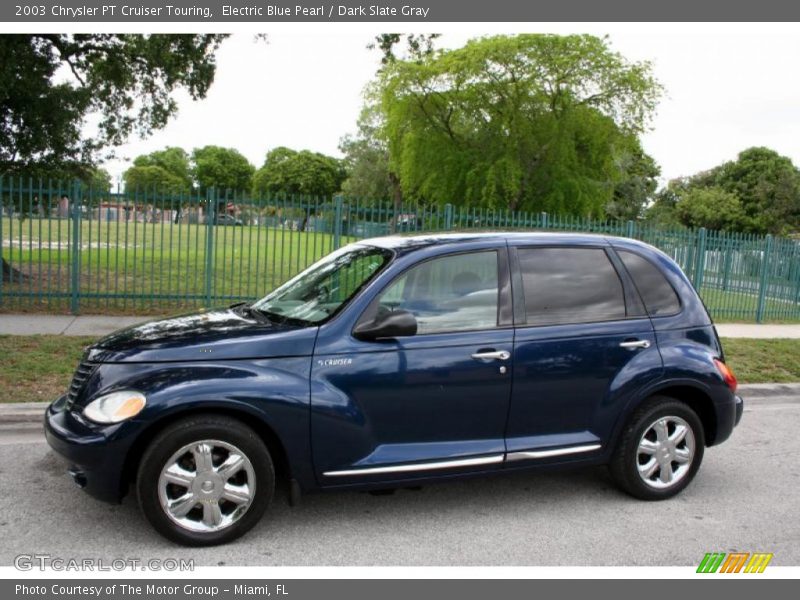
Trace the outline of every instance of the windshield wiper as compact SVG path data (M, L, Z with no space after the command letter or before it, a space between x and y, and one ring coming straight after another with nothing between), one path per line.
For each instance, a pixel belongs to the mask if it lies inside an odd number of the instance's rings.
M287 324L303 326L307 326L313 324L312 321L296 317L292 317L275 312L270 311L253 306L249 306L249 311L259 313L271 321L278 324Z
M234 303L228 307L243 316L250 316L264 323L271 323L274 321L263 311L254 307L251 303L244 301L240 302Z

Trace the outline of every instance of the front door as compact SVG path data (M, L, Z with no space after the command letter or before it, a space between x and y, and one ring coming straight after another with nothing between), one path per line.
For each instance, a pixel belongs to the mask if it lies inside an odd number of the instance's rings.
M505 452L504 437L511 387L513 328L499 316L509 285L499 285L508 275L506 247L434 257L403 272L379 294L360 319L371 319L380 311L402 309L414 313L418 323L417 335L370 342L350 338L346 352L326 353L324 339L319 344L312 365L312 448L318 480L324 485L403 480L443 474L500 468Z

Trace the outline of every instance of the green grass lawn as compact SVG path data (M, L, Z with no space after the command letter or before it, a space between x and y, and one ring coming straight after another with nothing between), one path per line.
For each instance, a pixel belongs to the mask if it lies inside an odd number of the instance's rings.
M51 401L66 391L74 369L79 361L85 347L96 339L89 337L44 336L0 336L0 388L3 392L0 402L24 402ZM777 339L759 340L726 338L722 340L727 359L741 383L782 382L800 382L800 341Z
M219 304L222 300L260 297L334 249L334 237L328 233L307 232L262 226L214 226L191 224L83 221L80 232L79 283L82 294L92 294L97 297L80 299L82 312L155 313L205 304L207 276L210 267L212 304ZM67 220L14 220L4 219L2 256L16 268L30 277L25 282L0 284L0 302L5 310L44 311L68 311L72 256L67 246L72 234ZM213 234L210 244L212 260L207 260L208 236L210 230ZM12 296L16 292L33 294L33 298ZM354 238L342 236L341 244L350 243Z
M773 382L777 383L800 382L800 340L788 339L760 339L723 338L722 343L726 358L740 383L756 383Z
M253 226L210 226L199 224L162 222L152 223L83 220L80 228L79 285L81 291L80 310L85 314L155 314L260 297L335 248L333 235L321 232L301 232L291 227ZM0 223L0 255L30 278L20 283L0 283L0 308L5 311L67 313L70 305L72 255L68 248L74 232L66 219L6 219ZM758 300L757 294L701 288L700 293L716 322L754 321ZM766 298L764 320L771 322L800 322L800 303ZM354 241L353 237L343 236L339 243L344 244ZM210 291L206 287L210 271Z
M86 346L93 342L96 338L45 335L35 336L0 336L0 389L2 393L0 402L24 402L51 401L66 392L69 382Z

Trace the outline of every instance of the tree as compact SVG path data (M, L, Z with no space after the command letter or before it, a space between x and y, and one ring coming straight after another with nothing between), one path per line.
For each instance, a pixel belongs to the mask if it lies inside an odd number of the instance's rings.
M236 149L209 145L202 148L195 149L192 154L193 174L199 190L201 194L205 194L207 189L216 188L222 195L229 191L236 193L242 193L251 191L255 167Z
M131 167L123 174L126 190L169 195L187 194L191 192L193 182L189 156L183 148L173 147L168 147L163 150L136 157Z
M787 233L800 229L800 172L790 159L770 149L755 147L741 152L735 161L726 162L709 170L671 182L665 191L648 211L648 220L662 222L677 220L688 226L705 227L711 229L734 229L754 233Z
M226 35L184 34L158 34L148 35L126 34L17 34L0 36L0 141L0 174L26 174L31 167L69 169L72 177L91 177L91 169L98 160L101 150L122 144L133 131L144 137L165 125L178 109L173 92L184 90L194 99L204 98L215 76L215 52ZM84 123L90 115L99 119L95 131L87 133ZM2 260L4 280L12 269Z
M119 145L134 131L143 137L164 126L177 111L177 103L172 93L182 88L194 99L204 98L216 74L214 54L225 35L161 34L31 34L0 36L0 76L4 82L0 94L0 167L5 171L22 169L29 164L56 164L67 161L91 166L101 148ZM94 133L85 136L84 121L89 114L98 115L99 123ZM61 76L63 66L69 76L65 81Z
M404 36L406 43L406 53L411 59L418 60L433 53L435 40L442 35L438 33L428 34L407 34L405 35L397 33L383 33L376 36L373 42L368 45L369 49L379 49L382 54L381 64L385 65L394 62L397 58L395 51L395 47L400 44Z
M393 189L389 169L389 161L388 148L380 136L380 113L373 104L364 108L359 118L357 135L345 135L340 142L339 149L345 156L343 163L347 176L342 185L342 192L346 195L380 200L388 198L392 195Z
M308 196L329 197L340 191L342 183L345 178L345 172L341 161L335 158L306 150L297 151L284 147L278 147L267 153L264 165L257 170L253 178L253 195L268 195L283 194Z
M761 147L754 147L741 152L736 160L722 164L707 175L708 182L738 197L745 215L744 225L747 230L759 233L781 233L791 231L797 231L800 226L800 171L788 157L782 156L773 150Z
M740 199L734 194L718 187L695 187L687 190L675 207L677 215L683 225L690 227L705 227L709 229L735 231L741 230L745 227L746 216Z
M531 35L489 37L472 41L460 49L436 52L411 61L395 60L386 64L380 75L380 104L385 122L382 132L388 146L390 171L397 174L405 196L440 203L461 203L516 210L531 210L600 216L614 196L615 186L626 178L619 158L638 151L638 135L644 130L662 89L652 76L649 63L631 63L608 48L608 40L586 35Z
M660 174L660 169L653 158L648 155L639 147L635 147L629 152L621 154L618 158L618 167L623 177L615 186L612 198L605 208L605 213L607 217L618 220L636 220L642 217L645 209L653 200L658 184L657 179Z

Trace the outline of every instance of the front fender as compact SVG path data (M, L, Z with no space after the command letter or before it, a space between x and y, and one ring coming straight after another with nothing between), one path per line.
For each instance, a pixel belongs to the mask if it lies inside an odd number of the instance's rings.
M191 413L219 411L240 418L260 433L267 429L282 447L291 476L299 481L302 487L313 486L309 435L310 403L309 378L311 357L291 357L258 360L205 362L132 364L105 364L100 367L95 388L89 398L118 389L136 389L147 396L147 407L135 418L125 424L129 439L129 454L141 452L154 434L166 424Z

